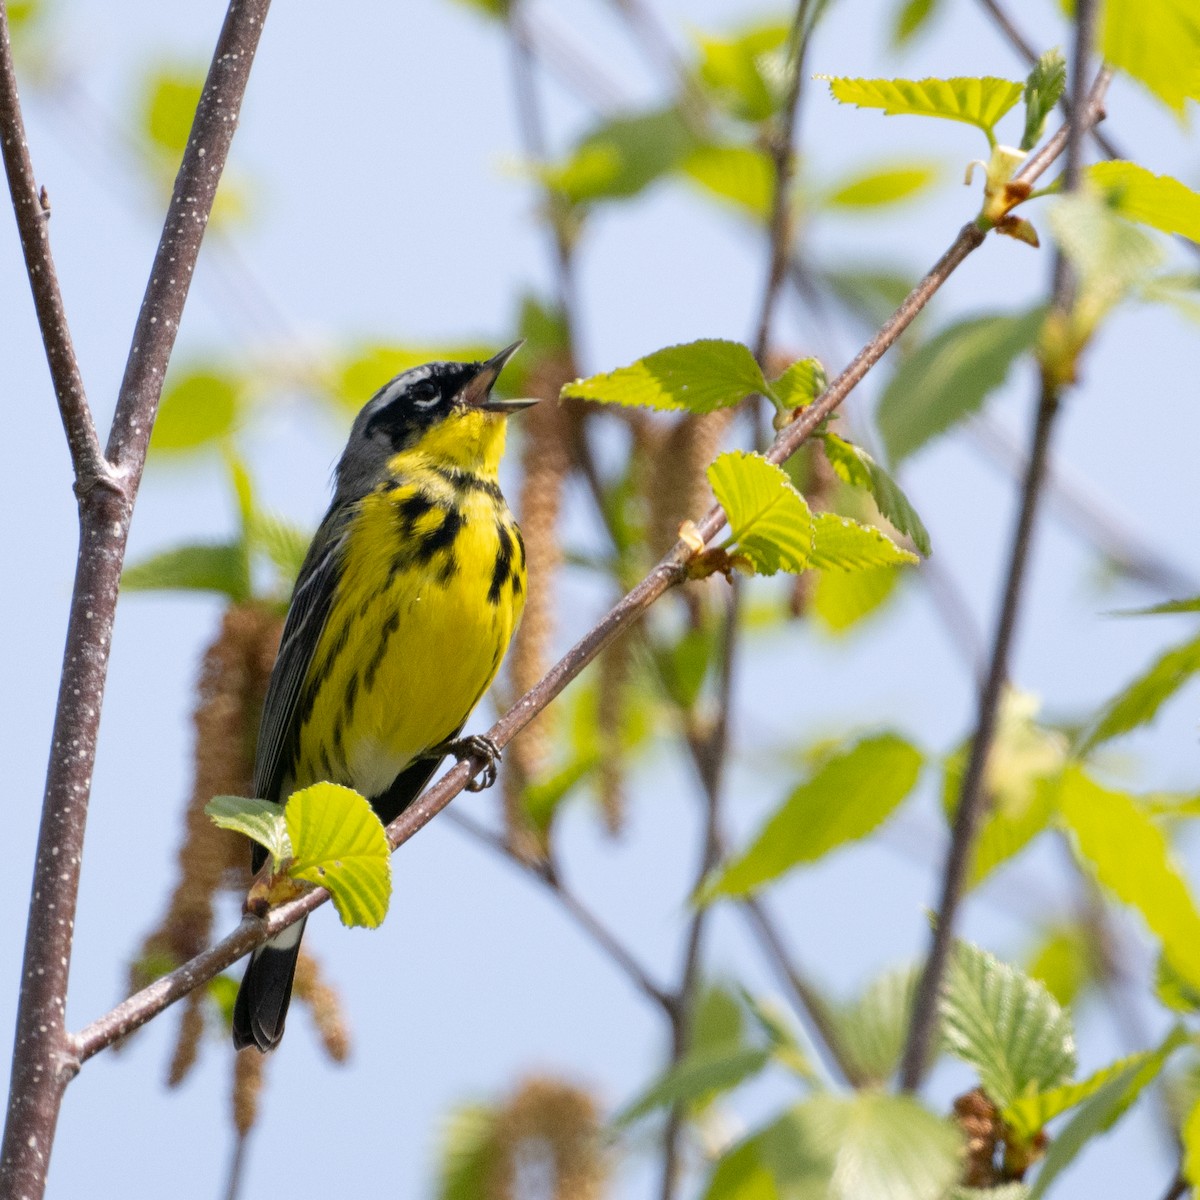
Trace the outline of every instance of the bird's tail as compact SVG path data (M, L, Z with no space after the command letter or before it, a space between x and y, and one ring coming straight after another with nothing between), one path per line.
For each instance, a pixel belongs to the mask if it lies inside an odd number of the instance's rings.
M236 1049L253 1046L263 1053L273 1049L282 1038L304 926L306 918L289 927L252 953L236 999L233 1018L233 1038Z

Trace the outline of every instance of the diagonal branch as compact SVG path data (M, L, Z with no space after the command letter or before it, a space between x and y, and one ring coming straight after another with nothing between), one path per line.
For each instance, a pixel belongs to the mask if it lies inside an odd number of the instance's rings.
M72 1037L71 1047L81 1063L142 1025L258 945L321 906L329 897L321 888L310 893L275 909L264 920L248 917L222 941L128 999ZM679 541L634 589L619 601L548 673L494 724L488 735L501 749L532 720L612 641L664 594L687 577L686 564L694 552L688 544ZM780 432L767 456L780 463L796 451L828 415L838 407L956 269L983 241L985 235L974 222L968 224L903 304L821 396ZM394 849L405 842L449 804L483 763L463 761L450 769L406 809L388 829L389 843ZM1066 134L1062 130L1050 142L1051 150L1034 158L1020 177L1032 183L1048 168L1065 146ZM1100 117L1107 76L1098 82L1084 110L1083 123L1088 127ZM696 525L707 542L720 531L726 518L716 505Z
M89 478L112 486L90 487L87 474L79 478L80 543L38 840L24 953L8 1109L0 1167L0 1195L41 1198L64 1089L79 1069L64 1019L88 803L120 578L130 520L158 399L211 204L224 164L269 0L231 0L176 185L134 338L109 441L109 456ZM82 389L63 412L74 457L87 464L92 437L81 422ZM15 92L5 97L6 145L12 136ZM53 370L64 365L53 345L47 344ZM66 332L60 320L49 325L51 341Z
M82 494L112 474L103 458L72 341L49 242L48 225L50 214L48 198L38 188L28 147L15 74L5 0L0 0L0 141L9 188L41 334L74 469L77 491Z

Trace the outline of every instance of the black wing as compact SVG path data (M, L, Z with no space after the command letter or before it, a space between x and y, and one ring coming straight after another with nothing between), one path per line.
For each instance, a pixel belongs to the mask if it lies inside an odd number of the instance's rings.
M254 775L254 795L277 803L284 798L278 794L299 732L295 727L295 718L301 690L332 605L339 574L348 514L342 509L327 515L316 535L297 579L282 635L279 653L271 675L264 703L257 747Z

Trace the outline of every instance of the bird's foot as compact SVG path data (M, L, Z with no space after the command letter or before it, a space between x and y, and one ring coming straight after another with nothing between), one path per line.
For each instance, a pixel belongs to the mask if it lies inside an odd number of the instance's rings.
M449 740L436 747L433 753L440 755L453 755L459 762L472 758L483 758L484 767L466 783L466 790L473 792L480 792L493 786L496 782L501 755L501 750L492 739L485 735L477 734Z

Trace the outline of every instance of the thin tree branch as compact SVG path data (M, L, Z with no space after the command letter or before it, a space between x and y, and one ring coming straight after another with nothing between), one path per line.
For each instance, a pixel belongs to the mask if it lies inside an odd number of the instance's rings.
M606 955L621 969L641 992L674 1019L674 1000L653 981L645 968L583 901L564 882L554 867L546 859L533 862L514 851L506 839L462 812L450 810L446 817L453 825L478 842L489 847L526 873L537 879L554 897L575 922Z
M63 1092L80 1065L63 1022L88 803L120 576L131 514L159 395L210 206L222 171L269 0L231 0L181 168L135 334L111 432L105 475L114 486L80 489L80 544L37 848L21 980L7 1120L0 1160L0 1195L39 1200L43 1192ZM52 327L52 337L60 336L66 325ZM85 432L82 460L90 455Z
M261 943L320 907L329 898L322 888L273 909L265 919L248 916L224 939L132 996L73 1036L71 1045L81 1063L139 1027ZM636 587L625 596L526 693L493 726L487 734L501 749L545 708L607 645L671 588L684 580L694 552L688 543L678 542ZM981 243L985 234L972 222L961 231L951 246L888 321L822 395L781 431L766 456L779 463L795 452L877 362L964 259ZM452 767L406 809L388 829L389 844L396 849L444 809L483 765L482 761L465 761ZM696 525L702 536L709 541L726 523L722 511L716 505ZM1106 79L1100 80L1083 115L1086 124L1099 118ZM1025 178L1033 182L1061 151L1066 138L1055 138L1056 154L1040 156Z
M939 998L953 940L969 862L985 802L984 776L996 726L997 713L1008 676L1009 662L1032 544L1033 531L1046 474L1051 435L1059 409L1062 383L1049 369L1044 368L1015 530L1012 539L1003 597L995 632L987 676L979 697L974 736L959 795L949 851L946 858L931 949L917 989L900 1072L900 1085L904 1091L915 1091L923 1080L937 1018ZM1070 76L1073 112L1092 111L1107 85L1109 73L1102 70L1088 100L1087 83L1097 0L1080 0L1076 8L1076 35ZM1051 320L1066 321L1074 296L1074 279L1063 255L1055 258ZM1085 123L1067 126L1064 182L1068 192L1078 187Z
M70 333L49 240L48 227L50 209L44 193L39 191L28 147L15 74L5 0L0 0L0 141L10 193L41 334L74 469L76 488L81 495L100 482L111 482L112 472L102 455Z

